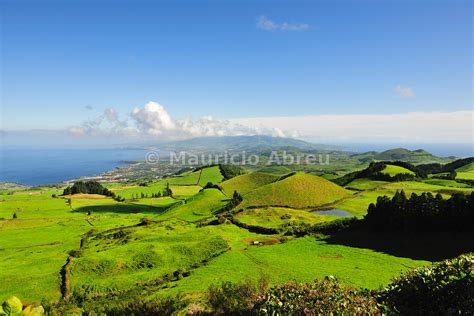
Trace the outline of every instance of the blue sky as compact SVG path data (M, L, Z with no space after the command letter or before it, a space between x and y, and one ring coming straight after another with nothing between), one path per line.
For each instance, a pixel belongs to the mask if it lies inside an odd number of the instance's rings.
M343 115L368 114L386 115L414 112L441 112L472 111L472 1L237 1L111 2L77 1L69 4L54 2L3 1L1 5L2 17L2 130L65 129L99 117L105 109L113 109L120 120L128 120L133 108L142 108L149 101L159 102L173 118L212 116L225 119L291 116L303 117L326 114Z

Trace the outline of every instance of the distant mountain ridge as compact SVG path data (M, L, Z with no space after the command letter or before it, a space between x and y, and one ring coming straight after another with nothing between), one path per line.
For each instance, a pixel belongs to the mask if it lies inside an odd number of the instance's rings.
M450 157L446 158L436 156L422 149L413 150L413 151L403 148L396 148L380 152L373 151L357 154L350 155L351 157L357 159L362 162L379 161L385 161L389 160L396 161L403 161L417 164L418 163L436 162L441 163L445 163L450 161L454 159L454 157Z
M253 136L228 136L206 137L201 137L185 140L171 142L163 144L159 147L166 148L192 150L200 151L204 150L211 151L222 151L224 150L239 151L245 150L250 151L260 151L276 149L283 150L281 149L287 148L305 150L335 150L337 146L324 145L311 143L301 140L290 138L266 136L267 135L257 135Z
M396 148L387 150L382 152L372 151L361 153L356 153L347 151L336 145L318 144L312 143L302 140L290 138L276 137L261 135L253 136L227 136L201 137L190 139L164 143L157 145L160 150L198 152L220 152L227 151L238 152L245 151L264 155L268 155L271 150L285 150L294 152L325 152L336 153L359 162L366 163L373 161L403 161L415 164L438 163L447 163L455 159L455 157L438 157L422 149L410 150L403 148Z

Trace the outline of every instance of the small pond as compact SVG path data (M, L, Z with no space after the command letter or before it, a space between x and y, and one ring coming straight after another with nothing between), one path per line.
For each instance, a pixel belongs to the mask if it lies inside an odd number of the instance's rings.
M350 213L346 211L338 209L329 209L331 210L313 211L311 212L315 214L325 215L329 215L341 217L352 217L354 216Z

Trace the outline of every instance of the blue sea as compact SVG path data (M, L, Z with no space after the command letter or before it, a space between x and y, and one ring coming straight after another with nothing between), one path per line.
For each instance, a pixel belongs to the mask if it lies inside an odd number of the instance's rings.
M145 160L147 149L126 149L122 148L106 149L93 148L81 149L29 149L17 147L9 147L1 146L0 151L0 182L13 182L29 186L54 184L80 177L97 175L125 164L127 160ZM462 157L473 156L473 144L460 145L456 144L386 144L338 144L338 148L359 152L374 150L379 151L397 147L404 147L412 150L421 148L439 156L451 156Z
M12 182L29 186L54 184L83 176L90 176L97 175L125 164L127 160L145 160L146 150L128 149L31 149L0 147L0 182Z

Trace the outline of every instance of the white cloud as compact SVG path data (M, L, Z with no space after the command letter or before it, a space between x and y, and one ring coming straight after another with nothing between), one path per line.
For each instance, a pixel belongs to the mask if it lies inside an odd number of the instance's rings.
M257 19L257 23L256 24L257 28L267 31L279 31L277 30L286 31L305 31L309 29L310 28L309 24L300 23L298 24L294 24L286 22L280 23L280 24L273 21L266 17L267 16L262 15Z
M397 85L394 89L395 93L402 97L414 97L415 95L414 91L409 87L404 87L400 85Z
M149 102L141 108L134 108L131 112L128 120L120 120L117 112L111 108L106 109L103 114L95 119L86 121L78 126L73 126L68 129L69 134L76 136L115 136L136 137L169 139L180 139L205 136L226 136L249 135L270 135L284 137L292 136L296 135L294 131L288 133L278 128L264 127L249 127L239 123L233 123L227 120L214 118L211 116L207 116L194 120L191 118L175 119L168 112L165 107L156 102Z
M286 131L295 130L299 133L297 137L316 140L323 142L382 141L404 142L459 143L473 143L474 132L472 123L474 119L474 111L458 111L456 112L419 112L395 114L342 115L322 115L279 117L260 117L233 119L229 122L244 124L250 127L281 129Z
M309 139L321 142L348 142L359 141L363 142L384 141L420 143L424 142L439 143L469 143L473 141L474 132L472 123L474 119L474 111L442 112L418 112L394 114L328 115L292 116L286 117L261 117L222 119L206 116L198 119L186 118L173 118L168 112L165 107L155 102L149 102L142 107L134 108L126 119L122 120L114 109L110 108L97 118L69 128L69 134L77 136L108 137L128 138L132 137L151 140L161 140L182 139L207 136L267 135Z
M141 131L151 135L160 135L168 131L172 131L176 129L176 125L166 110L163 106L155 102L149 102L142 108L134 108L131 114L131 116L137 124L137 128Z
M106 135L115 136L119 135L122 136L130 136L135 134L135 130L129 127L126 120L121 121L117 112L112 108L108 108L104 110L103 114L98 117L94 119L85 121L81 125L77 126L73 126L69 127L67 131L70 135L77 136L108 136Z

